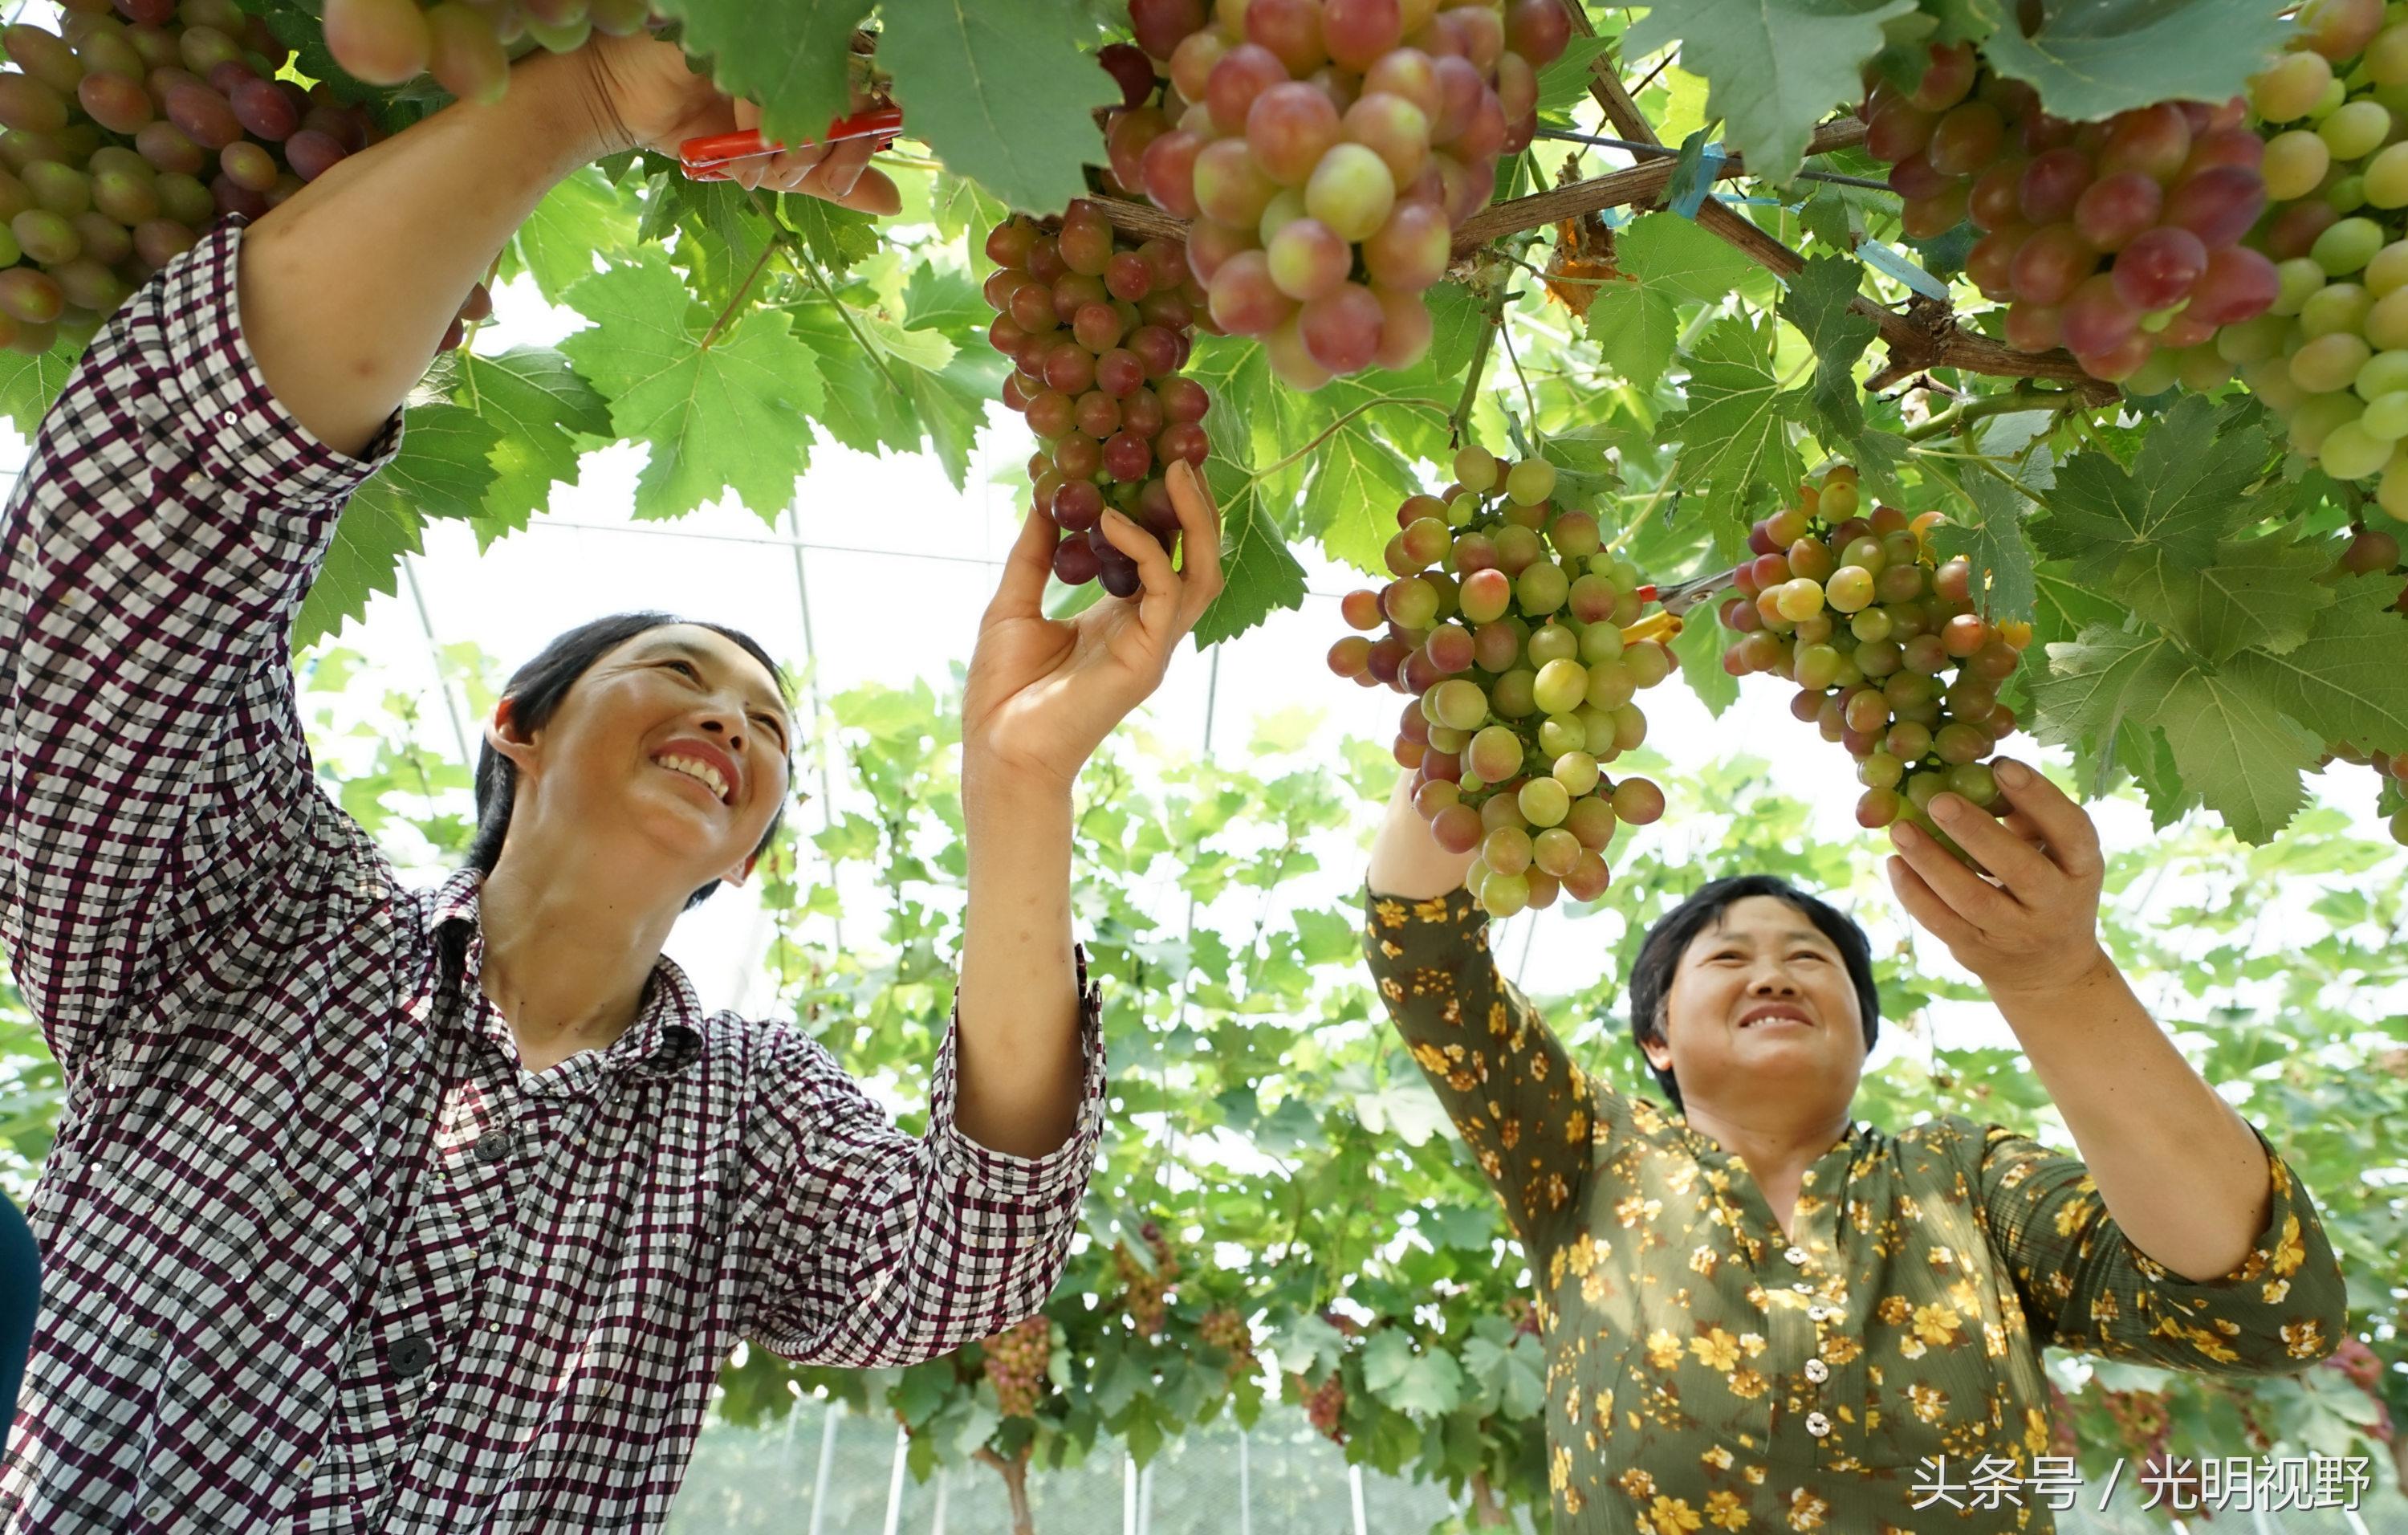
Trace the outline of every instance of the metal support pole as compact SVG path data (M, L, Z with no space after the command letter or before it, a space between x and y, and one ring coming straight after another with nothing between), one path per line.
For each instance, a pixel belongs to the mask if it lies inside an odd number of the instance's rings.
M1150 1461L1140 1474L1139 1483L1138 1535L1151 1535L1151 1520L1154 1470Z
M950 1485L950 1477L948 1469L939 1468L936 1484L935 1506L929 1535L946 1535L946 1529Z
M1359 1464L1348 1466L1354 1535L1369 1535L1362 1469Z
M1251 1514L1250 1442L1251 1435L1249 1430L1241 1429L1239 1441L1240 1521L1240 1535L1253 1535Z
M1136 1464L1133 1457L1124 1451L1124 1506L1123 1535L1138 1535L1138 1480Z
M824 1535L825 1514L830 1490L839 1419L845 1409L843 1401L831 1399L824 1413L818 1467L807 1535Z
M883 1535L897 1535L906 1472L909 1435L906 1429L898 1425L896 1436L896 1444L891 1471L889 1496L883 1525Z
M813 728L813 752L817 761L824 825L833 825L836 814L832 782L827 766L825 743L817 739L816 726L823 710L818 679L817 657L797 509L791 502L785 512L787 525L794 538L791 550L805 653L807 696L811 710ZM830 919L837 950L841 953L845 947L841 914L832 914ZM830 854L827 870L832 886L837 879L837 860Z

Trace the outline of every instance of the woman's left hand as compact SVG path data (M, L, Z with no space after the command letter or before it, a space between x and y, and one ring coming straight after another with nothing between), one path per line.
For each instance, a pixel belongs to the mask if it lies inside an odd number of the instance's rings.
M2052 992L2079 983L2108 961L2098 937L2098 913L2104 869L2096 827L2085 811L2038 771L2009 758L1993 764L2012 812L2001 819L1951 793L1931 801L1931 817L1991 878L1968 868L1928 835L1902 820L1891 828L1898 854L1887 861L1893 889L1914 920L1944 942L1956 959L1996 993Z
M1105 537L1137 562L1141 586L1134 599L1102 599L1068 622L1047 619L1040 607L1057 537L1050 519L1031 511L1009 557L998 590L982 619L966 685L963 711L965 792L1002 783L1064 793L1105 737L1159 685L1172 654L1222 589L1220 516L1200 476L1182 460L1165 477L1182 526L1182 569L1177 569L1154 536L1114 510L1105 512Z

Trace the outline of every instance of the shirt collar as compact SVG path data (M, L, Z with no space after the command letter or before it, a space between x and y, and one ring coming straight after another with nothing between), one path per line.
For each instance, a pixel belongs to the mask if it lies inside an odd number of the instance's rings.
M656 960L638 1019L628 1031L601 1054L605 1062L650 1077L667 1077L683 1069L700 1053L704 1014L696 993L681 968L664 954ZM466 990L474 972L473 961L482 954L478 907L483 874L472 868L451 876L432 895L430 921L442 962L442 980L446 984Z

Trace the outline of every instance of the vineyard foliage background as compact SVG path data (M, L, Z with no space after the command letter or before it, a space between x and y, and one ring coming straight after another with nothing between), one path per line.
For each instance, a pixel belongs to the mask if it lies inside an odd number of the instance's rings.
M1827 461L1851 461L1884 501L1948 516L1942 547L1974 560L1989 615L2033 624L2030 658L2006 699L2087 795L2138 795L2167 839L2114 869L2110 935L2214 1081L2233 1083L2324 1201L2354 1284L2349 1370L2219 1387L2112 1364L2063 1373L2086 1459L2151 1443L2159 1403L2183 1443L2380 1450L2408 1396L2396 1141L2369 1139L2408 1112L2408 1023L2360 1005L2406 981L2397 863L2308 800L2307 779L2331 754L2408 753L2408 633L2398 570L2340 567L2353 528L2389 525L2368 481L2336 481L2241 383L2134 396L1992 342L1999 316L1963 279L1970 228L1911 239L1851 117L1865 74L1960 40L2067 118L2239 93L2293 33L2272 0L2097 0L2044 6L2019 26L1999 0L1702 0L1647 11L1598 8L1538 84L1542 129L1677 147L1659 158L1546 136L1500 168L1496 205L1459 235L1427 358L1299 393L1276 383L1255 342L1200 337L1188 371L1212 390L1211 481L1225 511L1228 584L1197 642L1228 641L1305 597L1301 548L1377 574L1403 497L1439 487L1461 440L1554 462L1565 501L1596 509L1615 550L1663 581L1731 561L1751 525ZM1541 1501L1539 1344L1521 1323L1519 1258L1358 980L1352 914L1291 894L1385 794L1385 748L1316 762L1268 738L1243 762L1185 760L1123 741L1082 782L1081 921L1111 989L1117 1123L1080 1255L1048 1313L1048 1386L1032 1413L1003 1413L979 1350L899 1373L798 1372L756 1353L730 1364L724 1409L738 1419L783 1411L798 1385L890 1408L912 1429L915 1463L987 1459L1007 1477L1118 1443L1141 1459L1186 1426L1283 1392L1311 1403L1356 1459L1441 1479L1481 1505ZM582 323L556 347L495 347L474 328L412 399L402 454L352 502L299 628L320 697L339 693L354 663L326 646L440 522L466 524L486 546L522 532L599 447L640 445L636 515L672 522L726 495L774 522L820 445L935 457L960 486L1009 366L986 345L984 232L1011 209L1045 216L1088 192L1112 85L1092 58L1126 22L1105 0L763 7L752 0L668 0L657 7L729 88L761 100L772 132L809 132L842 100L842 40L867 22L910 135L888 156L905 208L880 222L808 199L761 197L625 155L575 175L505 252L502 275ZM833 699L818 744L876 804L785 850L767 898L798 926L773 953L785 1005L862 1072L910 1088L945 1018L960 869L947 696L924 686ZM1703 862L1774 869L1818 888L1870 890L1870 845L1813 843L1760 762L1655 764ZM329 751L344 803L424 856L458 848L463 769L431 756L398 698L372 753ZM1865 1117L1896 1124L1926 1112L2044 1121L2047 1107L2010 1051L1946 1051L1928 1034L1866 1087ZM1625 1088L1653 1092L1612 1040L1617 973L1639 927L1694 878L1642 841L1594 911L1600 979L1550 1010ZM3 1010L0 1135L30 1164L45 1150L56 1086L22 1010ZM295 0L250 0L318 78L399 126L437 103L429 87L378 93L343 79ZM843 865L875 871L883 941L836 948L799 936ZM73 357L0 361L0 411L29 434ZM1716 710L1736 696L1713 624L1694 623L1676 644L1684 681ZM1167 877L1202 911L1259 891L1254 922L1167 927L1150 897ZM1884 1010L1912 1025L1935 991L1891 954ZM2279 905L2302 926L2260 931Z

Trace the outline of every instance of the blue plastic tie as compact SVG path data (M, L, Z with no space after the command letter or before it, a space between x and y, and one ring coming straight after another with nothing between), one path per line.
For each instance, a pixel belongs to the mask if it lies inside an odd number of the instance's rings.
M1670 205L1670 210L1684 218L1695 218L1708 192L1718 179L1720 170L1727 157L1720 143L1709 143L1701 149L1698 161L1698 173L1695 185Z
M1857 254L1863 263L1904 284L1917 294L1944 302L1951 297L1947 286L1918 264L1900 252L1879 241L1868 239L1858 244Z

